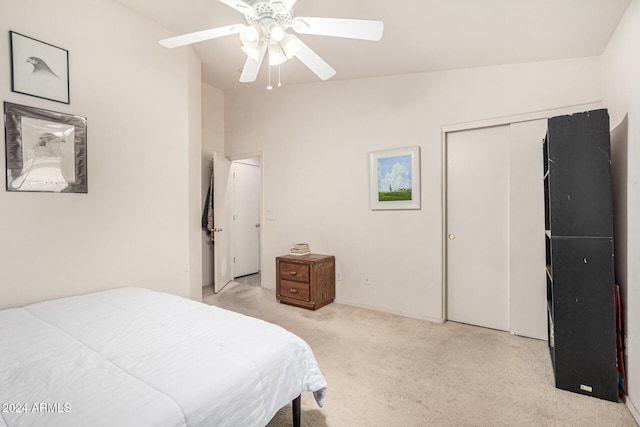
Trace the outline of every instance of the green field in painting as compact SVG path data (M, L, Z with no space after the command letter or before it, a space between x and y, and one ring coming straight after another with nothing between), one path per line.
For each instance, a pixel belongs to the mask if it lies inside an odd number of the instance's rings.
M382 202L387 201L401 201L412 200L412 192L410 189L405 191L383 192L378 192L378 201Z

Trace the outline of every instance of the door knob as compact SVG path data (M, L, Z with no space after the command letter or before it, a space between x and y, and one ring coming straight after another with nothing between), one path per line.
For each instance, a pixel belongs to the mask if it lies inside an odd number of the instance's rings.
M454 240L455 238L455 234L452 233L448 235L449 240Z
M257 228L261 227L260 226L259 222L258 224L255 224L256 229Z

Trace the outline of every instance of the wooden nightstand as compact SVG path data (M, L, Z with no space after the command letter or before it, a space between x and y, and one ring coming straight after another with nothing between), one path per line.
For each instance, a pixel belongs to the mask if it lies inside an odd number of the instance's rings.
M281 303L293 305L309 309L315 310L334 301L335 297L335 256L312 254L298 256L293 254L276 257L276 297Z

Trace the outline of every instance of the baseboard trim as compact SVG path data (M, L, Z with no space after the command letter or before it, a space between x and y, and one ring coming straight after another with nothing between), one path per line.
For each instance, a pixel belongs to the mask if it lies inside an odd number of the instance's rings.
M640 425L640 413L631 400L627 395L626 401L626 405L629 410L637 423Z
M406 312L401 310L395 310L383 307L365 304L357 303L350 301L336 298L335 303L342 304L365 309L382 312L395 315L421 320L428 321L434 323L443 324L445 321L441 318L435 318L415 313Z

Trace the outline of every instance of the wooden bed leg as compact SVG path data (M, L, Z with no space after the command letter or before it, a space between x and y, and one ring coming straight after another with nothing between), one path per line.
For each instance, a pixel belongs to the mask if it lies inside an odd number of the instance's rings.
M292 401L293 424L294 427L300 427L301 425L301 395L300 395Z

